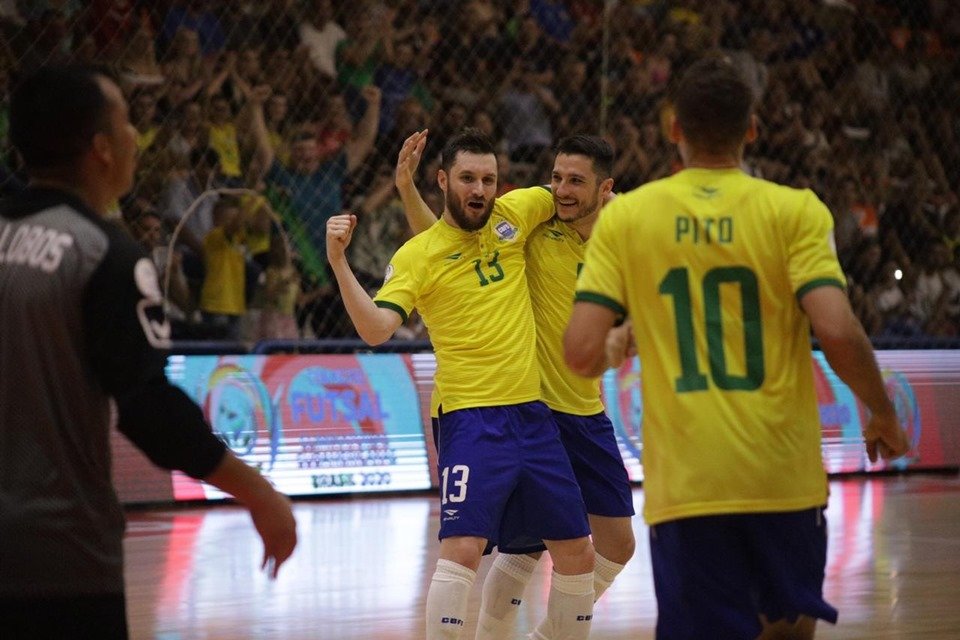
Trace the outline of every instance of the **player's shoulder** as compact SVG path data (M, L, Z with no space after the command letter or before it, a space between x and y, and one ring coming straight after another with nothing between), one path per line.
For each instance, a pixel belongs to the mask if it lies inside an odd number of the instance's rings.
M445 229L443 221L439 220L429 228L404 242L395 253L395 259L422 261L423 257L443 252L450 244L449 229Z
M529 207L549 203L552 207L552 194L549 187L545 186L532 186L534 187L517 188L497 197L494 204L493 212L501 215L508 216L514 212Z

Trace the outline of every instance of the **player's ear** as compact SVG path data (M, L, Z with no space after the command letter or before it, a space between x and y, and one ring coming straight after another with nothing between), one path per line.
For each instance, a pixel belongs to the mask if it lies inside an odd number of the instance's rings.
M611 193L613 188L614 180L611 176L601 181L600 186L600 191L601 201L605 200L607 194Z
M668 139L673 144L678 144L683 137L683 133L675 114L671 114L670 116L668 128Z
M441 190L445 193L447 189L448 179L447 173L442 169L438 169L437 174L437 183Z
M112 164L113 160L113 148L106 132L96 132L93 137L91 147L92 152L98 161L104 164Z
M758 133L758 120L756 114L751 114L750 118L750 122L744 139L745 143L749 144L753 142L757 139Z

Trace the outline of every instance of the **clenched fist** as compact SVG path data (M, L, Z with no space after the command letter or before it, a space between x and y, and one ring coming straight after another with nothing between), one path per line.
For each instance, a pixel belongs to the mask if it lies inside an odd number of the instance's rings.
M326 228L326 235L327 257L331 262L345 258L345 251L351 241L353 231L357 223L357 219L355 215L347 213L343 213L332 217L327 221Z

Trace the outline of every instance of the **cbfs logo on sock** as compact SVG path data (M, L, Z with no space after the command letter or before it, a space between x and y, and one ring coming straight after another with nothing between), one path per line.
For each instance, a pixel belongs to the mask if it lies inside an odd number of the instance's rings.
M576 619L578 622L582 622L591 621L593 616L591 615L578 615Z
M442 624L451 624L460 626L464 626L464 620L452 617L444 617L440 620Z

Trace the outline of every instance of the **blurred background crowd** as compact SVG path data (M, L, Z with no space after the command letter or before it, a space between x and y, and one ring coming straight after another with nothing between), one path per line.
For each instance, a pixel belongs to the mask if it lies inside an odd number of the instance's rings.
M606 135L616 149L615 189L622 192L679 170L679 158L664 135L672 83L690 61L710 52L727 57L743 71L757 94L761 138L747 150L744 169L754 175L817 192L834 213L836 243L855 308L871 336L908 340L957 336L960 325L960 2L940 0L0 0L0 190L6 194L24 185L7 137L8 91L20 76L47 62L93 63L112 69L127 95L141 156L136 186L115 208L115 215L150 252L164 276L178 339L343 338L355 335L326 269L324 234L325 219L347 208L360 218L351 251L351 263L371 292L378 287L388 260L409 234L393 184L393 166L402 141L416 129L431 129L420 180L424 196L436 212L443 206L435 181L437 156L447 136L465 126L479 127L497 140L501 190L549 182L555 141L574 132ZM425 330L414 316L397 337L423 339Z

